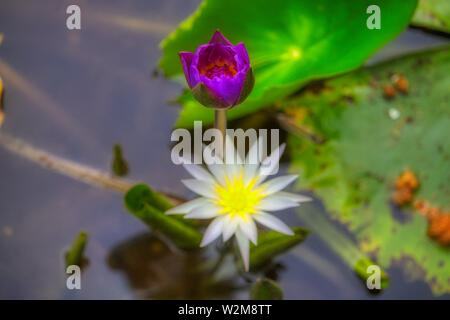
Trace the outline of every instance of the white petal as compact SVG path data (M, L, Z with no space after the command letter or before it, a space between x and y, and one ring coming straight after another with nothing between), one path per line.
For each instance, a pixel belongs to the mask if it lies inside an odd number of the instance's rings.
M245 161L246 164L254 164L259 165L262 159L260 159L260 154L262 158L263 150L264 149L265 149L267 144L265 140L263 135L260 135L258 139L250 148Z
M266 177L275 173L275 171L278 167L280 158L283 153L285 148L285 144L283 142L283 144L275 149L270 155L270 156L266 157L261 163L259 174L262 176L262 181Z
M299 176L296 175L286 175L288 176L283 176L272 179L260 186L264 188L263 192L268 195L280 191L292 182Z
M278 192L274 194L274 196L278 196L286 198L293 201L301 203L304 202L308 202L313 200L312 198L302 195L293 193L285 192Z
M241 219L240 218L239 225L240 229L247 237L249 239L256 245L257 243L257 229L255 224L252 218L247 218L247 220Z
M213 175L218 183L224 186L225 181L224 183L225 172L221 155L218 155L217 152L213 155L211 155L211 151L213 143L212 143L208 145L204 145L203 158L208 169Z
M203 154L203 159L208 158L211 156L214 157L213 163L218 164L222 164L223 162L222 156L216 153L213 156L211 151L214 144L212 143L208 145L203 144L203 151L202 156ZM207 156L209 157L205 157L205 153ZM207 163L206 163L207 165L209 164Z
M222 232L223 225L223 221L224 221L223 217L219 217L219 218L214 219L209 225L206 230L201 243L199 247L203 247L214 241L215 239L219 237Z
M296 202L285 197L281 196L277 196L277 194L274 194L262 199L259 203L255 209L265 211L271 211L282 210L288 208L296 207L300 205Z
M226 177L225 166L224 164L210 164L208 165L207 165L209 170L214 176L217 183L225 187L226 186L225 177Z
M212 183L216 182L215 181L212 175L205 169L202 166L193 164L183 164L183 167L195 178L199 180L206 181Z
M269 228L282 233L289 235L294 235L293 231L283 222L279 219L275 217L272 215L262 212L261 213L255 214L253 216L256 221Z
M234 142L229 135L226 135L225 154L225 163L235 165L240 164L240 165L244 163L244 162L235 146L234 147Z
M241 171L241 167L240 165L230 164L226 164L225 166L224 164L226 175L227 176L229 181L231 182L239 175Z
M231 218L231 215L227 215L224 221L223 232L223 240L224 242L230 239L231 237L235 232L238 225L239 220L234 218Z
M211 201L205 198L196 198L196 199L186 202L180 205L170 209L165 213L168 214L184 214L188 213L195 208L201 206Z
M257 141L251 145L249 151L245 160L243 180L246 186L251 180L255 178L258 172L260 165L260 154L262 155L264 147L266 149L265 143L264 145L265 140L263 135L260 135Z
M249 242L247 237L243 234L241 230L237 229L235 235L236 233L236 237L238 245L244 264L245 270L248 271L249 269Z
M188 213L185 217L187 219L194 219L192 218L201 219L207 219L216 217L219 213L220 209L220 207L213 203L208 203L206 204L201 206L194 209Z
M259 165L257 164L246 164L243 170L243 179L244 185L246 185L252 181L256 176L257 172L258 174Z
M182 183L188 188L196 193L205 197L210 198L217 199L218 196L214 190L214 185L208 182L207 182L200 180L192 179L188 179L186 180L182 180Z

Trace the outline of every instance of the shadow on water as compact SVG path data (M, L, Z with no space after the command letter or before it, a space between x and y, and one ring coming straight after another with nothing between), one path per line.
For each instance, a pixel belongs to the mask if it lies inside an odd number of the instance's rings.
M204 252L200 250L196 252L174 252L162 241L150 233L143 233L124 241L113 248L107 259L107 263L111 268L124 274L130 287L140 298L161 299L210 299L217 298L230 299L239 288L233 279L216 279L202 268L205 262Z

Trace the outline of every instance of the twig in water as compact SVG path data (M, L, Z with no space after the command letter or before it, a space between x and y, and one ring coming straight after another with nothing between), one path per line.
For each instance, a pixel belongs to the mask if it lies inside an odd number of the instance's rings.
M277 119L283 129L294 134L304 137L313 142L317 144L321 144L325 142L325 138L318 134L311 131L297 123L292 119L288 116L281 113L277 115Z
M86 183L92 185L98 186L123 193L127 192L136 182L121 178L114 177L109 174L88 166L77 163L71 160L65 159L51 154L47 152L34 147L21 140L0 132L0 145L11 152L38 164L45 168ZM158 191L162 195L170 202L175 205L182 203L184 199Z

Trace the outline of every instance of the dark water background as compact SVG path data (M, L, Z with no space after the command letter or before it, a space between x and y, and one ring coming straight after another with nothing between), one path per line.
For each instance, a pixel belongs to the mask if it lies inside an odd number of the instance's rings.
M6 118L1 130L49 152L107 171L110 167L112 144L121 143L131 168L130 179L144 181L156 188L187 197L193 197L179 182L188 174L170 161L170 134L179 110L167 103L180 92L181 85L151 75L161 54L157 45L177 24L194 11L200 0L133 1L48 1L2 0L0 4L0 32L5 36L0 49L0 74L4 81L5 91L4 102ZM165 245L151 236L146 227L124 209L120 194L90 186L44 169L0 148L0 298L23 299L47 298L85 299L178 298L248 298L247 288L233 290L225 285L203 290L197 287L203 275L188 276L201 257L171 254ZM352 298L364 299L421 298L434 298L427 284L420 280L406 278L400 265L390 268L391 284L388 290L376 296L369 294L364 285L347 265L313 233L298 249L277 259L282 266L278 273L278 279L287 299ZM85 254L90 261L82 276L82 290L76 292L65 289L63 254L81 228L89 233L89 241ZM400 54L444 43L446 39L407 29L401 36L370 59L369 64ZM82 31L68 31L65 24L66 9L69 4L79 4L82 12ZM303 206L305 213L324 214L319 201ZM283 213L284 219L292 225L302 225L293 211ZM329 271L328 276L324 276L318 265ZM237 281L236 286L241 286L243 281Z

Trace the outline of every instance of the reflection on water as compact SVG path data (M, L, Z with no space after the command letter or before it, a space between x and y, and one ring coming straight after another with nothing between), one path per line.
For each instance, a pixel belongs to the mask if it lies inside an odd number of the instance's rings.
M230 299L238 288L232 279L215 279L201 268L206 261L200 252L174 252L163 242L149 233L143 233L121 243L112 250L108 257L108 265L114 270L120 271L125 274L131 288L139 293L139 297L157 299L206 299L219 298Z
M111 148L115 142L122 144L130 169L129 179L148 182L162 190L188 197L193 197L178 181L188 173L170 162L170 135L178 110L166 103L179 93L180 86L162 78L151 76L160 55L158 43L167 33L196 8L201 0L133 1L50 1L2 0L0 6L0 32L5 35L0 50L0 74L4 81L5 91L4 102L6 117L1 130L49 152L109 172L111 164ZM243 284L242 279L234 281L210 281L210 275L200 267L208 260L201 254L187 255L171 252L167 246L150 234L145 226L123 208L121 195L87 185L43 169L0 148L0 298L128 299L133 298L248 298L247 290L239 290ZM273 277L277 277L288 299L305 298L371 298L358 277L313 233L299 249L274 261L280 265L266 271ZM89 233L89 242L84 253L91 262L82 275L82 291L66 290L63 256L74 237L82 229ZM426 284L418 280L411 282L403 277L400 267L388 271L393 278L390 289L375 298L432 298L431 293ZM415 31L405 33L371 61L416 48L423 44L434 45L444 41ZM82 31L68 31L65 25L65 9L70 4L78 4L82 11ZM256 126L264 120L257 116L232 123L237 126L249 125ZM318 201L302 208L313 215L324 211ZM292 210L281 214L292 225L302 224Z

